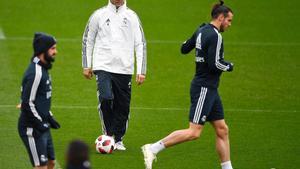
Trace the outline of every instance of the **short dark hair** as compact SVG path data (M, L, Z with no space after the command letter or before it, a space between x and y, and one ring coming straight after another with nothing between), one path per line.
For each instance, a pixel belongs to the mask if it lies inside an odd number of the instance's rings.
M66 153L66 163L67 169L90 169L89 154L89 148L87 144L80 140L74 140L70 142Z
M233 12L229 7L224 5L224 1L222 0L219 1L221 2L214 4L214 5L211 12L211 17L214 19L218 18L219 15L222 14L226 17L227 17L229 12L233 13Z

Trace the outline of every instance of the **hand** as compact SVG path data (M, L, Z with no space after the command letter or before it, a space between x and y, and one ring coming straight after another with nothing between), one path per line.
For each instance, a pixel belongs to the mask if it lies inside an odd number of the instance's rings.
M233 65L233 63L229 63L229 67L230 66L228 70L228 72L234 71L233 70L234 63Z
M60 124L55 120L53 116L51 116L49 120L50 126L51 128L55 129L59 129L60 128Z
M86 79L92 79L93 74L92 69L88 68L84 68L83 70L83 74Z
M49 123L41 122L43 123L38 123L40 124L36 125L36 129L40 131L40 132L44 132L48 130L49 128Z
M21 104L17 104L16 107L17 109L21 109Z
M139 74L137 74L136 77L136 81L138 85L141 85L145 80L145 75Z

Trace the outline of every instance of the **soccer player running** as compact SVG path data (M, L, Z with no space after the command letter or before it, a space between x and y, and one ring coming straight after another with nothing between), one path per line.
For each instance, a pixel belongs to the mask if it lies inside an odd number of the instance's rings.
M52 67L52 62L54 62L55 56L57 53L55 37L41 33L35 33L33 42L34 54L22 80L21 99L21 111L18 124L18 128L19 134L28 152L32 165L36 169L54 169L55 163L55 157L54 150L50 128L58 129L60 126L58 122L53 118L53 115L50 110L52 89L50 76L48 72Z
M233 70L233 64L229 62L224 61L223 54L224 54L223 41L220 32L223 32L230 27L233 17L233 11L228 7L223 4L223 0L219 4L214 5L211 13L212 21L208 24L202 24L195 32L190 39L183 43L180 51L185 55L195 48L196 54L196 72L193 80L191 84L190 95L191 93L191 102L189 118L189 128L175 131L164 138L155 143L142 146L142 152L143 152L146 169L151 169L153 161L158 153L164 149L175 145L181 143L193 140L199 138L204 126L205 122L209 121L215 129L216 137L216 147L221 163L222 169L232 169L230 158L230 150L228 132L228 128L225 122L223 109L221 99L218 93L219 78L220 78L222 72L229 72Z
M99 104L98 109L102 127L102 133L114 137L116 144L115 148L118 150L127 150L123 143L123 138L127 129L129 116L131 95L131 82L132 74L134 74L134 63L136 59L136 81L138 85L142 84L144 82L146 74L146 43L143 31L142 26L136 13L127 7L125 0L109 0L108 5L97 10L92 14L88 22L83 36L82 55L83 74L87 79L91 79L93 74L96 75L98 98Z

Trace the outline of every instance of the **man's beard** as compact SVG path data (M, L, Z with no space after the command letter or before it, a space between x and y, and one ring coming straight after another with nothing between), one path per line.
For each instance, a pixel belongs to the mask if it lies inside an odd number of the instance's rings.
M220 30L220 32L224 32L224 27L221 23Z
M45 65L47 69L51 69L52 67L52 62L56 61L55 60L55 59L51 57L48 53L49 52L45 52L44 55L44 57L47 62L47 64Z

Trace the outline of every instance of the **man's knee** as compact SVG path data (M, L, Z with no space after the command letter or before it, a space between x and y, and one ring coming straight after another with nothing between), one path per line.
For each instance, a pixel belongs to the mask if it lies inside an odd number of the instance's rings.
M193 131L189 133L189 140L195 140L199 138L200 136L200 132L197 132Z
M202 128L202 126L199 126L195 127L190 127L189 129L188 136L189 140L195 140L199 138L201 134Z
M113 94L111 90L107 89L99 89L99 86L98 89L97 93L98 97L98 100L102 103L104 101L109 100L113 100Z
M108 91L101 93L100 94L98 90L98 98L100 103L102 104L105 103L103 104L108 103L109 103L113 100L113 96L111 92Z
M224 125L218 126L216 129L216 135L221 138L227 137L229 132L229 129L227 125L225 123Z

